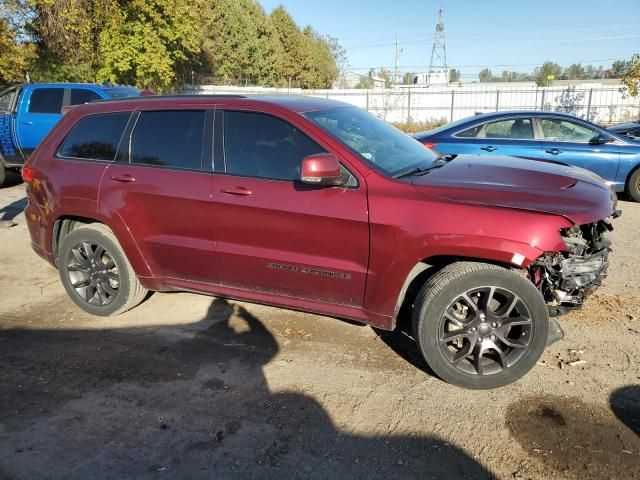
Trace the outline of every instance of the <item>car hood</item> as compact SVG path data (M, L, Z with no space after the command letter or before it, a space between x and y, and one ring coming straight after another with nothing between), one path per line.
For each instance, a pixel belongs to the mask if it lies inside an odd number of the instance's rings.
M432 197L458 202L499 207L513 208L563 216L577 224L591 223L609 216L614 212L617 201L616 195L601 177L585 169L507 156L459 155L448 163L421 176L412 177L412 183L421 192Z

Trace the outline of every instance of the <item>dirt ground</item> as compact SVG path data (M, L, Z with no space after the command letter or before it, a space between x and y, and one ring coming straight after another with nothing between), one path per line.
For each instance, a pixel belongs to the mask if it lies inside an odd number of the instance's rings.
M24 186L17 184L0 190L0 217L17 225L0 229L0 479L63 478L189 478L296 478L613 479L640 478L640 257L638 253L640 205L621 201L623 216L615 222L615 249L607 283L581 310L560 318L567 337L549 348L535 369L515 384L493 391L468 391L443 383L430 374L411 339L400 333L382 333L365 326L326 317L191 294L156 294L135 310L115 318L101 319L84 314L67 299L56 272L31 251L24 216Z

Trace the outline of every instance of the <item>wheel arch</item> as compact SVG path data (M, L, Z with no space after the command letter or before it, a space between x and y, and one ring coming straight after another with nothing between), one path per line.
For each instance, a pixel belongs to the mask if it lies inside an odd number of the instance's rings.
M54 222L52 232L51 242L52 254L55 265L58 266L58 258L59 248L66 235L79 227L94 224L101 224L110 228L117 239L136 274L139 278L152 277L153 274L147 262L131 234L125 225L105 221L97 216L86 216L67 214L61 214Z
M393 314L393 323L392 330L400 322L410 321L411 315L411 310L415 299L420 289L429 278L443 268L454 263L463 262L472 262L492 264L506 268L512 269L514 266L507 263L485 258L450 255L436 255L422 259L418 262L410 269L398 294Z
M631 168L625 179L624 188L624 192L628 194L629 194L629 186L631 178L639 169L640 171L640 162Z

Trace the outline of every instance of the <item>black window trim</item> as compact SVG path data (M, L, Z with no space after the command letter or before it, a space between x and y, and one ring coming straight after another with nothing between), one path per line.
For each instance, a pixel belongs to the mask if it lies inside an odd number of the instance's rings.
M286 119L268 112L238 108L226 108L222 107L216 109L215 133L218 133L219 141L222 145L214 152L222 157L223 170L214 170L214 173L231 177L255 179L274 182L289 183L294 183L300 185L305 185L298 179L278 179L258 176L233 174L227 171L226 152L226 148L224 130L225 127L224 116L226 112L235 112L250 113L268 116L284 122L297 129L320 146L327 152L335 155L338 159L340 166L355 180L355 185L350 186L342 185L317 187L310 184L310 188L329 188L360 189L360 182L358 178L333 150L298 126L293 124Z
M205 158L213 158L209 155L212 141L207 140L207 127L212 123L207 121L211 116L212 109L208 107L198 108L182 106L175 108L161 108L151 109L142 108L134 110L135 118L131 123L131 127L127 132L127 128L124 133L128 134L127 140L123 147L126 147L126 151L122 147L116 156L116 161L120 163L125 163L131 166L186 172L205 173L212 173L205 161ZM201 148L200 169L185 168L181 168L173 166L138 163L132 162L132 142L133 136L140 118L145 112L176 112L189 111L205 112L205 117L203 127L203 138Z
M124 110L126 111L101 112L84 115L79 118L69 130L57 146L55 151L54 158L62 160L83 161L94 163L105 163L109 164L117 162L122 143L132 118L132 111ZM80 122L86 118L96 116L114 115L115 114L129 114L129 118L120 137L113 160L106 160L87 157L76 157L61 155L60 150L67 139L72 133Z

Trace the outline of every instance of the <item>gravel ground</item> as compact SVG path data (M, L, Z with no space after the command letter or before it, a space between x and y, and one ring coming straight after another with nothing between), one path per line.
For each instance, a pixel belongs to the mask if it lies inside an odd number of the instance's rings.
M369 327L321 316L191 294L155 294L141 306L117 318L99 319L84 314L67 299L56 272L31 251L23 215L25 187L17 183L0 191L0 231L0 478L217 478L394 478L609 479L640 478L640 258L636 252L640 218L640 205L621 201L623 216L615 222L614 240L616 248L606 285L580 310L561 318L567 337L548 349L536 368L516 384L494 391L466 391L441 382L430 374L411 339L399 333L377 332Z

